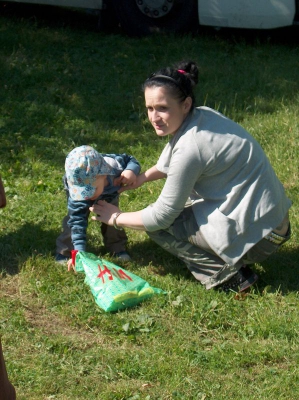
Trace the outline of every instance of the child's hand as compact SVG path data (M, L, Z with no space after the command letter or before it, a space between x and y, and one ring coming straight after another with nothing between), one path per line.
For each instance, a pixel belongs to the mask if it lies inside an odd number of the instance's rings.
M127 190L131 190L136 189L143 185L144 181L144 176L145 175L141 174L137 176L135 181L132 184L123 186L118 190L118 193L121 193Z
M130 186L135 184L137 178L135 174L132 170L124 170L119 177L114 179L114 185L117 186Z
M68 271L69 271L73 270L75 273L75 267L72 262L72 259L69 259L67 262Z

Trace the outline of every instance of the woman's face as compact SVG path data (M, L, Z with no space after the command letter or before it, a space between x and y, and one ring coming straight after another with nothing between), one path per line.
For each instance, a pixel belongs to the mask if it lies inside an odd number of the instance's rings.
M145 102L148 114L148 117L158 136L174 135L180 127L184 120L188 114L192 104L192 100L191 97L187 97L183 102L179 102L178 99L171 97L167 90L162 87L147 87L144 92L145 96Z

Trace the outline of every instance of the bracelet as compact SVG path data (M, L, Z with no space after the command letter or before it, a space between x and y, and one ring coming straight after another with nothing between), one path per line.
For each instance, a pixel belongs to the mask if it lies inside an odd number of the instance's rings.
M116 212L118 213L114 213L113 216L113 225L115 229L119 230L123 230L123 228L118 226L117 223L117 221L116 221L118 217L122 212Z

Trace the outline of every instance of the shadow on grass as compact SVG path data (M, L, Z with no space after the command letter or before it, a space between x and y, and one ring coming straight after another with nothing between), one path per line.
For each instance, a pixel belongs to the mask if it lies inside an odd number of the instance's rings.
M37 256L38 255L47 256L53 252L55 248L55 243L58 233L59 232L45 228L44 230L41 226L30 223L25 223L21 228L4 236L0 237L0 271L12 275L17 274L22 266L29 257Z
M153 270L157 270L157 274L164 275L170 274L177 275L183 275L187 277L190 275L184 263L176 257L166 251L149 238L145 238L145 240L141 242L131 245L130 249L130 253L136 262L140 266L153 266Z
M299 252L298 248L282 248L278 252L262 263L263 272L259 273L260 279L258 283L259 290L266 290L269 292L279 292L282 294L286 294L290 292L297 292L299 289L299 276L298 272L299 268L298 258Z
M12 275L17 274L22 266L28 258L36 256L48 256L53 254L55 247L55 242L59 232L52 230L30 223L25 223L20 229L3 236L0 239L0 271ZM261 264L261 268L258 272L260 278L257 284L260 292L279 292L283 294L299 291L298 264L298 248L282 248L278 252L273 255L267 260ZM194 281L194 278L185 266L183 262L164 250L148 238L143 241L138 243L131 244L128 250L132 256L133 262L130 266L131 271L138 274L138 269L142 267L148 267L149 272L158 275L164 276L170 274L178 279L182 278L186 280ZM104 248L99 248L89 247L88 251L98 254L104 255Z
M132 244L128 247L128 252L132 258L132 262L126 262L123 264L125 268L129 267L130 271L138 275L138 270L144 267L147 267L149 271L155 275L165 276L169 274L186 279L194 279L183 262L174 256L164 250L153 241L149 239L145 239L145 240ZM101 257L105 258L106 256L104 246L97 247L88 245L88 251L92 253L97 254ZM110 260L118 264L117 260Z
M0 38L3 49L2 78L4 83L3 102L11 105L4 108L4 115L0 127L4 142L1 153L2 162L15 168L17 163L37 158L53 166L63 165L65 155L62 150L69 150L76 145L97 142L102 152L123 151L132 143L147 147L149 143L148 135L139 133L144 129L143 121L144 101L140 86L149 72L150 54L164 63L159 41L154 38L130 39L123 35L93 35L99 17L65 8L41 5L3 3L0 9L3 20L10 22ZM251 47L259 47L260 43L271 44L280 43L287 44L297 50L297 36L293 35L291 30L256 31L248 30L215 30L201 27L192 50L193 58L210 57L202 61L204 70L200 95L206 99L206 89L209 93L208 106L223 105L236 108L254 104L259 99L258 111L266 114L275 112L273 100L283 98L285 103L292 103L297 94L297 71L291 58L282 59L283 63L278 69L275 65L280 49L264 47L255 53ZM175 56L177 47L184 47L184 41L178 46L175 35L164 38L167 43L167 53ZM210 87L215 85L215 75L224 86L214 92ZM121 129L121 135L113 136L108 130ZM265 68L268 64L272 66L265 81ZM228 74L240 76L239 80L227 79ZM256 112L254 107L249 107L247 113ZM244 44L250 45L247 55ZM151 147L157 143L152 138ZM183 57L180 49L177 57ZM136 61L140 62L140 67L136 68ZM235 104L237 92L239 104ZM219 65L214 62L216 55ZM255 57L251 65L252 53ZM207 50L201 51L202 45ZM39 31L40 26L46 28ZM12 133L15 140L11 141ZM16 28L11 27L15 22Z
M257 271L259 276L259 280L257 286L260 292L266 291L269 292L278 292L282 294L286 294L290 292L297 292L299 289L299 277L298 272L299 268L298 261L298 256L299 252L297 248L291 249L282 247L278 252L274 254L267 260L259 265L263 268ZM132 255L138 266L148 266L154 274L163 276L169 274L192 281L195 279L184 264L184 263L166 251L150 240L145 241L131 246ZM258 270L253 264L252 269ZM139 270L137 266L136 273Z

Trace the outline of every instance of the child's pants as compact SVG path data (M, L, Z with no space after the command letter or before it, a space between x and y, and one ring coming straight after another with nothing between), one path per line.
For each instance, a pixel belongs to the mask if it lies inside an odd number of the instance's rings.
M202 283L208 289L217 286L231 278L244 264L251 264L257 262L261 262L267 258L273 253L285 242L290 239L290 228L286 235L287 236L273 235L277 238L277 242L268 235L255 245L234 265L230 265L226 263L214 253L201 234L191 207L186 207L175 221L168 229L151 232L147 232L148 236L163 248L183 261L194 277Z
M118 253L126 250L127 236L124 230L118 230L113 227L107 225L103 223L101 225L101 231L105 248L110 254ZM70 252L74 247L73 246L71 238L71 230L67 224L69 218L69 214L63 218L62 227L62 231L56 241L56 254L61 254L68 257L71 257ZM119 202L118 196L109 203L118 206Z

